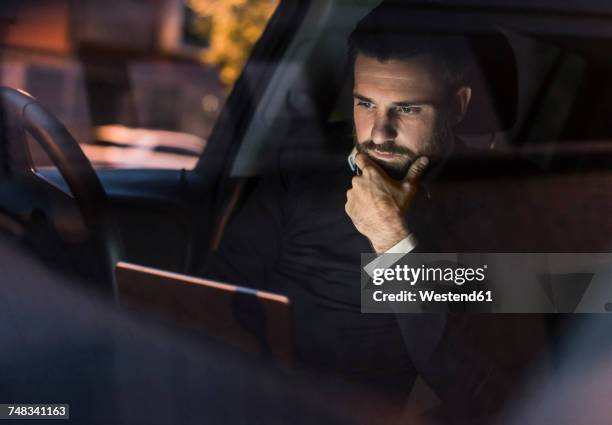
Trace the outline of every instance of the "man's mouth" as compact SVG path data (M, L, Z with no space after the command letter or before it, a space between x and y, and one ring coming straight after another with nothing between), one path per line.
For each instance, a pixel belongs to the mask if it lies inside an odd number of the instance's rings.
M368 154L375 158L386 161L395 160L404 157L405 155L397 153L391 152L385 152L374 150L368 150Z

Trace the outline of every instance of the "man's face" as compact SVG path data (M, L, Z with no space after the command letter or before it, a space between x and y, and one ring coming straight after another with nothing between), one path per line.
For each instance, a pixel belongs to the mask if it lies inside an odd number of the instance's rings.
M434 160L445 152L452 142L452 132L448 112L450 102L446 93L444 83L439 77L434 64L428 56L424 55L406 59L392 59L384 62L358 53L355 63L354 112L355 145L358 151L364 153L383 168L392 177L398 179L403 178L412 162L419 156L424 155Z

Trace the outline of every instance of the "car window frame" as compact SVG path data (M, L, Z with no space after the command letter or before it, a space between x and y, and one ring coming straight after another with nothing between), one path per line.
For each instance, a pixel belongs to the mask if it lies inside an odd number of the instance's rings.
M298 31L312 0L281 0L252 51L240 76L236 82L223 107L208 139L207 146L201 155L193 170L210 184L222 189L224 181L229 178L233 162L246 133L249 123L253 117L258 104L257 99L261 99L273 76L279 60L283 57L293 38Z

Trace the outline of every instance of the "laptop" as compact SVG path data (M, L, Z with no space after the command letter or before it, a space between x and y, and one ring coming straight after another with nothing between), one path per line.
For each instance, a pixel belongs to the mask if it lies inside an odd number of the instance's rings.
M290 300L285 296L273 293L214 281L120 261L115 269L119 302L121 306L148 312L198 331L246 352L257 353L263 357L287 366L293 365L293 348Z

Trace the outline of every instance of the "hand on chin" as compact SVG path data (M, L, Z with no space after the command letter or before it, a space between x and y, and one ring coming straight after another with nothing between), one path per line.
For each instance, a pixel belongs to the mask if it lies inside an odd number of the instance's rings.
M429 161L426 157L417 158L410 167L404 178L400 180L393 179L375 160L362 153L358 153L355 158L355 162L362 172L361 176L352 178L352 186L347 192L346 212L359 232L368 238L376 253L383 253L405 238L410 234L408 223L404 223L404 218L418 188L418 182L426 168Z

